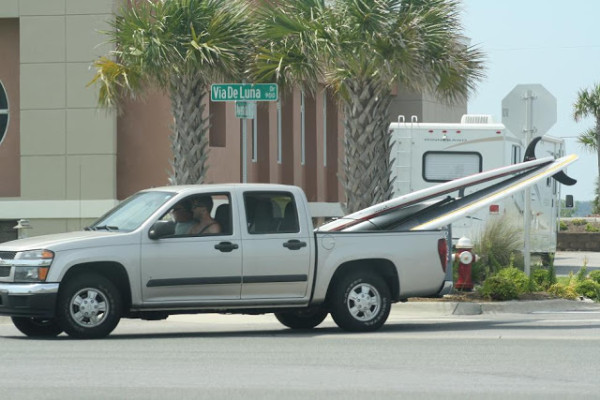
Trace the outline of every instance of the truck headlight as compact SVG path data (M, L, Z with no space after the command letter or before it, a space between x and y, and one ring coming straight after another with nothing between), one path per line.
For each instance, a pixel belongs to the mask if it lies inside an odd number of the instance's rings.
M42 282L46 280L49 269L54 257L54 252L43 249L33 250L18 252L15 256L13 263L15 267L14 278L14 282Z

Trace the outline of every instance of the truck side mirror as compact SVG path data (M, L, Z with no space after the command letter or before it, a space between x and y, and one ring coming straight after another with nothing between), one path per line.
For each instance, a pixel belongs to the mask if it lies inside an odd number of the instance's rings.
M175 230L175 226L174 222L170 221L158 221L153 224L148 233L148 237L153 240L157 240L164 237L169 236L174 234Z
M568 208L573 208L574 206L574 202L573 195L566 195L565 203L565 207Z

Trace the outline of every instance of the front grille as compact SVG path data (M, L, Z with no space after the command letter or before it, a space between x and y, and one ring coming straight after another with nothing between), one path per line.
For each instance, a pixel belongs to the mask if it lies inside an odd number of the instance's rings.
M7 260L13 260L16 254L16 252L10 251L0 251L0 259Z
M10 275L11 267L9 266L0 266L0 277L7 277Z

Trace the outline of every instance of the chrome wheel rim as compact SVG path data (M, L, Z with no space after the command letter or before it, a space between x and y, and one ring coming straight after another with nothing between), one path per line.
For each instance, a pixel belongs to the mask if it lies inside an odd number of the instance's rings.
M71 316L76 323L82 327L91 328L95 327L103 323L109 312L110 308L105 294L101 291L95 288L85 288L78 291L72 298L70 305L70 312Z
M365 322L365 321L369 321L376 317L381 309L382 303L381 297L378 291L374 286L367 283L360 283L352 288L349 293L346 303L350 314L357 320Z

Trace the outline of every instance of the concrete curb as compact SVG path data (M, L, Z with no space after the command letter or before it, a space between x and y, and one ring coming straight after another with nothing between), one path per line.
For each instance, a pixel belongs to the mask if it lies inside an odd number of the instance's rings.
M441 316L460 315L499 314L505 313L518 314L527 314L539 312L547 312L592 311L600 311L600 303L594 303L561 299L554 299L550 300L537 300L475 303L476 302L410 302L399 305L397 309L401 313L407 315L424 315L424 314Z

